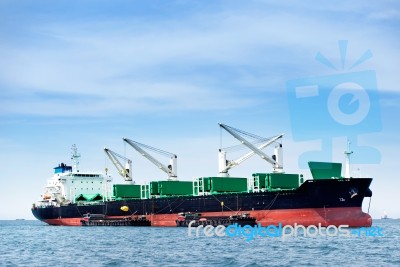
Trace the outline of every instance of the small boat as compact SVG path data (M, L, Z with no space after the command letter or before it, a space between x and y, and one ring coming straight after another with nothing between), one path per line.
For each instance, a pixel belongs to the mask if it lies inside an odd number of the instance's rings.
M247 213L241 215L223 216L203 216L199 213L181 213L176 221L177 227L187 227L191 224L191 227L196 227L200 225L206 226L207 225L211 225L215 227L220 225L227 226L235 224L242 226L247 225L253 226L257 225L256 218L252 217Z
M151 222L144 217L142 216L132 216L121 218L117 218L107 217L106 215L102 214L93 214L87 213L89 214L84 214L83 217L80 222L82 226L151 226Z

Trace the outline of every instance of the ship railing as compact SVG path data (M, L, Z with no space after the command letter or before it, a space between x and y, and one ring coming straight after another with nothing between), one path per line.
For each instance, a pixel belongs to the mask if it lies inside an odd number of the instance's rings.
M247 178L247 190L248 194L250 192L255 192L254 189L255 191L254 184L254 177L252 176L251 178Z
M144 184L146 185L140 185L141 195L141 199L146 199L150 198L150 185L148 184Z
M194 196L198 196L209 195L210 193L205 191L204 182L204 177L200 177L193 181L193 194Z
M39 202L35 204L35 207L40 208L49 208L57 207L61 206L57 203L53 202L49 202L45 201L47 202Z
M105 202L103 201L78 201L75 203L79 206L84 206L99 205L104 205Z
M199 182L200 181L196 180L194 181L193 182L193 196L199 196L200 190Z

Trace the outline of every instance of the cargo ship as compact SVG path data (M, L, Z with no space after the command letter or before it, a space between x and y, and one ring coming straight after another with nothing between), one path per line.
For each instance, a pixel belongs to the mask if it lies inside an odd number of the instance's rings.
M192 181L180 181L177 177L177 155L124 138L124 142L129 145L167 174L168 179L160 181L152 181L146 184L135 184L132 178L132 161L106 147L104 151L125 181L121 184L115 184L106 167L105 173L97 172L82 172L79 168L80 155L74 145L72 151L73 166L62 163L55 167L53 177L49 179L40 200L32 205L32 213L37 219L52 225L81 226L85 214L99 214L108 220L121 220L130 216L138 216L153 226L165 226L174 227L178 226L183 214L200 214L205 218L232 218L232 216L248 216L255 219L255 223L265 226L272 225L315 225L330 226L347 225L351 227L367 227L372 225L372 217L361 209L364 198L373 196L370 187L373 178L350 178L350 148L346 152L345 175L342 176L342 163L310 161L309 166L313 179L305 179L302 174L284 173L283 168L281 134L270 138L262 138L224 124L218 124L251 151L236 160L227 160L227 152L223 149L219 149L219 175L210 177L199 177ZM229 170L256 154L272 165L272 171L263 173L254 173L249 177L230 177ZM150 150L168 156L170 160L168 165L163 164L148 152ZM275 144L273 156L268 156L262 149Z

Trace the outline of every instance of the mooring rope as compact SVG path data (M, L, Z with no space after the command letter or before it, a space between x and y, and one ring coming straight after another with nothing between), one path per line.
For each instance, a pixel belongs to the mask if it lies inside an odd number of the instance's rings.
M369 202L368 210L368 214L369 214L370 206L372 197L371 195Z
M225 207L231 211L234 212L236 211L230 208L224 204L223 207ZM220 201L217 197L216 199L215 195L211 195L220 203L222 203L222 201Z

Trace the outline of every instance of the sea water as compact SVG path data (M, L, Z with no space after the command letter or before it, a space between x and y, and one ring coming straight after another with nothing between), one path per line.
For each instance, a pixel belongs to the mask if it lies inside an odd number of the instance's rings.
M282 239L278 237L256 237L249 242L243 237L209 237L202 235L196 237L195 232L189 237L187 228L131 227L80 227L50 226L38 221L25 221L0 221L0 266L160 266L336 266L340 265L349 266L400 266L400 220L375 220L373 225L381 228L383 236L360 236L342 237L338 236L324 237L307 237L301 236Z

